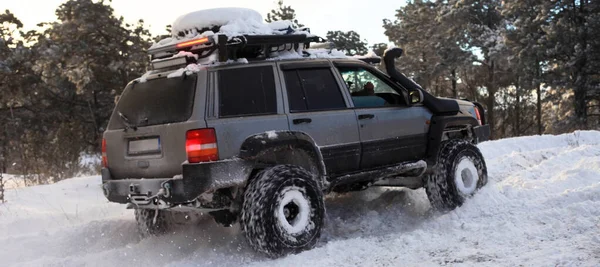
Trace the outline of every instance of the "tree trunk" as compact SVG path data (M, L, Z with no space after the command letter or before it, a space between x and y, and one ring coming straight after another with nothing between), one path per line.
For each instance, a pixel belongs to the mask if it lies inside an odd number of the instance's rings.
M8 152L9 148L8 149L9 130L8 132L9 127L6 127L5 128L2 132L1 148L0 155L0 174L3 173L7 173ZM2 122L2 124L6 126L8 126L9 122L8 119Z
M495 136L494 130L496 123L494 107L495 107L495 95L496 91L495 76L495 65L493 60L489 61L488 74L488 81L487 83L488 97L486 102L488 110L487 112L488 116L488 122L491 130L490 139L494 139L496 135Z
M537 121L538 131L538 135L542 135L543 134L542 117L541 98L541 82L540 84L538 81L536 90L537 98Z
M456 69L452 69L452 73L451 71L452 77L452 88L453 96L454 98L458 98L457 81L456 73Z
M495 96L492 92L494 91L490 91L490 95L487 100L486 104L488 108L487 114L488 116L488 123L490 126L491 131L490 138L490 139L494 139L496 135L495 135L494 131L496 123L495 116L494 108L495 102Z
M94 143L99 143L99 130L95 113L94 112L91 104L90 101L87 101L88 107L89 112L92 119L94 130L94 131L93 135L96 142Z
M520 110L521 100L520 89L521 91L520 84L520 78L517 74L516 81L516 99L515 116L516 114L515 123L515 136L519 136L521 135L520 122L521 121L520 116Z
M579 120L580 127L587 129L587 106L586 99L588 75L585 72L585 68L587 64L587 55L585 51L576 54L574 77L575 114ZM585 27L586 21L585 13L586 13L585 7L586 1L579 1L573 0L573 23L574 29L577 29L578 33L578 42L579 46L585 49L588 44L588 40L587 27ZM578 13L576 4L578 1L580 5Z
M537 121L538 135L542 135L543 133L542 117L541 98L541 70L540 61L536 59L536 65L537 63L536 70L536 85L537 105Z
M503 138L507 137L507 128L511 119L511 113L509 112L503 112L503 114L501 114L502 122L502 123L499 128L500 134L496 137ZM509 98L508 100L509 96L508 94L503 94L502 105L501 110L506 111L511 109L508 108Z

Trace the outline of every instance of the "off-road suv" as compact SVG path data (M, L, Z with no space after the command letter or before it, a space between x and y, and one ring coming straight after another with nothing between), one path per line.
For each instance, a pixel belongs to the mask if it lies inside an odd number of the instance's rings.
M398 48L387 51L384 57L387 75L362 60L347 58L313 58L307 49L296 59L270 59L268 55L284 46L295 53L317 39L303 35L287 36L241 36L237 38L215 35L152 50L154 71L128 84L114 110L102 142L103 162L102 177L104 194L110 201L125 204L134 209L137 222L143 234L159 234L168 231L172 217L183 212L209 212L217 222L227 226L238 222L252 247L273 257L310 249L317 242L324 223L324 196L329 193L359 190L372 186L400 186L414 189L424 187L433 207L445 211L459 206L488 181L485 161L475 144L488 139L490 128L485 124L483 107L475 103L434 97L395 69L393 61L403 53ZM218 52L220 64L196 65L196 59ZM251 61L239 60L240 55Z

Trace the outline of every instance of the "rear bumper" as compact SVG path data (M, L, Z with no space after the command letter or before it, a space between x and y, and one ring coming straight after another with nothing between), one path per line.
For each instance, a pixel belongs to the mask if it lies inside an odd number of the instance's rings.
M145 201L149 204L157 204L160 200L163 205L172 206L192 202L202 194L223 188L227 188L241 185L245 183L252 170L251 165L241 160L227 160L215 162L194 164L182 164L182 175L171 178L122 179L113 179L109 169L105 168L101 169L104 194L110 202L144 204Z
M477 140L477 143L488 141L490 137L491 131L490 126L488 125L480 125L482 126L477 126L473 128L473 132Z

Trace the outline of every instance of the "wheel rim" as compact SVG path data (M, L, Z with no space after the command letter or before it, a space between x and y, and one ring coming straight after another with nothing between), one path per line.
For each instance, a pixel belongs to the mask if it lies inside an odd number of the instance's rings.
M302 192L296 189L292 189L285 192L283 195L278 207L277 217L280 224L286 231L287 233L294 234L302 232L309 224L309 218L310 204Z
M476 167L472 159L468 157L462 157L458 163L454 174L456 187L459 192L460 193L465 196L470 196L476 191L479 178L478 172Z

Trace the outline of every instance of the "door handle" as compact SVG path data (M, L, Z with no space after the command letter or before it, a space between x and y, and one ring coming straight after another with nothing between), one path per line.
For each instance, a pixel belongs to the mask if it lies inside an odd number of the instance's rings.
M358 119L361 120L368 119L372 119L376 116L373 114L360 114L359 116L358 114Z
M297 124L310 123L312 122L312 119L308 118L298 118L300 119L295 119L293 120L293 124Z

